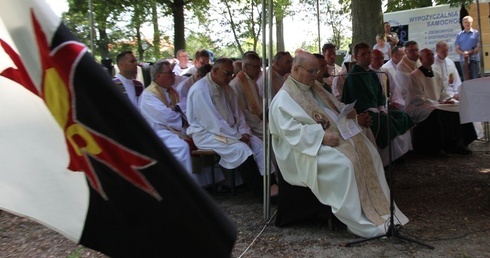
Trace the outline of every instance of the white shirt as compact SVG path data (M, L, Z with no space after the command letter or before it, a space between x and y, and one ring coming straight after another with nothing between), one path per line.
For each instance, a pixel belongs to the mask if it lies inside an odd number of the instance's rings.
M454 63L450 58L440 59L436 53L434 59L434 63L432 66L433 71L437 72L442 78L443 84L446 88L447 93L452 97L459 92L459 88L462 84L460 76Z
M119 79L122 83L125 89L127 96L132 104L136 107L138 107L138 99L136 95L135 88L133 81L133 79L128 79L123 76L119 73L115 76L115 77Z
M391 58L389 61L385 63L382 67L388 75L388 78L390 86L391 94L390 99L392 103L394 103L398 104L398 107L402 110L404 109L405 103L404 99L401 93L401 90L397 83L396 76L396 72L397 66L396 62L395 64Z

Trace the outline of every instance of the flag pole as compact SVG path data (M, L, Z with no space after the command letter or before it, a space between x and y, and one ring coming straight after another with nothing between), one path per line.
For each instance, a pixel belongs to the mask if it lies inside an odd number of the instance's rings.
M263 104L262 121L264 121L263 126L263 142L264 170L264 184L263 207L263 216L265 221L268 221L270 217L270 206L269 202L270 190L269 186L270 178L269 157L270 153L268 150L268 128L266 123L268 102L268 96L267 92L268 86L268 79L266 75L266 71L268 64L270 68L270 65L267 61L267 42L266 38L267 34L266 27L267 29L267 12L268 0L262 0L262 11L261 15L262 25L262 60L263 58L262 66L263 74L262 79L264 87L263 88L263 96L264 96L262 100Z
M317 13L317 23L318 39L318 45L319 53L323 53L321 51L321 44L320 27L320 19L319 4L319 0L316 1Z

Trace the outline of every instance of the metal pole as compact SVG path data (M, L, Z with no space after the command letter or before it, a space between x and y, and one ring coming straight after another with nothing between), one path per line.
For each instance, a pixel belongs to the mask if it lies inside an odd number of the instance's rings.
M90 28L90 46L91 52L93 56L95 55L94 50L94 24L93 11L93 7L92 0L89 0L89 10Z
M321 53L321 44L320 27L320 19L319 4L319 0L316 1L317 9L317 22L318 38L318 42L319 52L317 53Z
M484 57L482 53L483 47L482 34L482 30L480 16L479 0L476 0L476 9L478 25L478 29L480 34L479 37L480 51L480 77L484 77L485 76L485 72Z
M264 87L263 88L263 115L262 120L264 121L263 134L263 142L264 168L264 185L263 208L263 212L264 220L268 221L270 217L270 189L269 184L270 180L269 175L270 177L269 159L268 144L267 146L268 133L266 121L267 115L267 102L268 98L267 91L268 86L267 82L268 82L266 70L267 68L267 35L266 31L267 19L267 10L268 0L262 0L262 55L263 59L262 66L263 74L262 78ZM272 14L269 15L272 16Z

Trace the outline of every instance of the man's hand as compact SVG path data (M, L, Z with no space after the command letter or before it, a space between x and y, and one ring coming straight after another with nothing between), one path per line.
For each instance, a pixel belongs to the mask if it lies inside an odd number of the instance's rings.
M451 98L450 98L446 100L441 102L443 104L454 104L455 103L453 99Z
M242 134L242 138L241 136L240 141L244 142L245 143L250 146L250 135L248 134Z
M325 145L333 147L337 146L339 143L339 138L336 134L331 132L325 131L324 138L323 136L322 144Z
M399 104L398 103L389 101L389 102L388 104L390 109L395 110L399 110L400 108Z
M355 109L353 109L347 116L348 119L355 119L357 115L357 113Z
M358 115L357 116L358 124L361 126L368 128L371 126L372 122L371 116L366 112L365 112Z

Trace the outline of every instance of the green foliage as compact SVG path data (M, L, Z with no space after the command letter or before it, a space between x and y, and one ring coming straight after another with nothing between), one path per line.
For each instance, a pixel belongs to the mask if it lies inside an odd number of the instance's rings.
M437 0L435 1L437 5L444 4L448 4L452 7L456 7L467 6L471 5L474 1L472 0Z
M207 22L208 25L212 24L216 24L220 27L220 31L213 31L217 39L216 43L226 48L230 47L234 47L238 50L240 57L245 51L249 50L258 51L258 46L259 38L261 35L261 9L259 4L259 0L228 0L222 1L215 0L209 12L215 14L210 16L211 18Z
M288 10L288 8L291 4L292 3L291 0L274 0L273 3L274 15L277 17L282 18L287 16L288 15L292 14L292 10Z
M198 50L201 49L206 49L211 50L214 54L218 49L215 44L215 43L209 36L204 33L200 32L192 32L186 37L187 50L192 58L193 53Z

